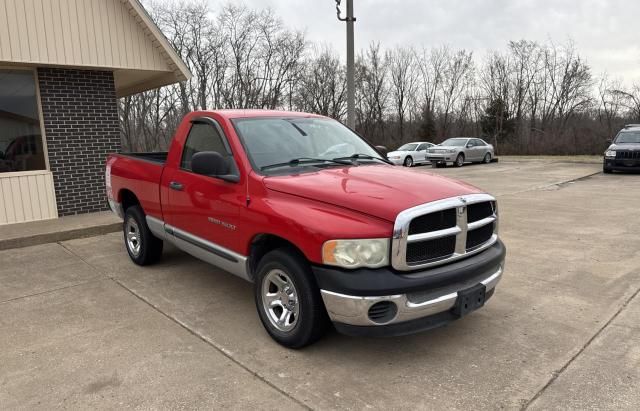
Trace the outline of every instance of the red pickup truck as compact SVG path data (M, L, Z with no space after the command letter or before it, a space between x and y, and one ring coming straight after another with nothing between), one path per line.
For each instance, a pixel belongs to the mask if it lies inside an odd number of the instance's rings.
M193 111L182 121L167 153L110 154L106 166L107 195L112 210L123 218L124 241L130 258L138 265L154 264L162 255L163 242L168 242L189 253L253 283L258 314L267 332L279 343L296 349L318 340L332 321L338 331L352 335L401 335L440 326L480 308L493 293L502 275L506 249L498 237L498 210L495 198L468 184L433 174L417 172L391 165L371 144L337 121L317 115L289 112L252 110Z

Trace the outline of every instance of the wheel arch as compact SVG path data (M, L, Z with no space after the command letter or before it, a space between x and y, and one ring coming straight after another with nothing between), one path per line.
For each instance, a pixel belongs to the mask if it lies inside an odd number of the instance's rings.
M308 264L309 260L305 255L303 251L292 242L280 236L269 233L261 233L254 236L249 247L249 257L247 261L247 267L249 275L255 280L255 272L260 262L265 255L271 251L282 248L286 248L302 257Z
M121 189L118 195L118 199L122 207L123 212L126 212L127 208L131 207L136 205L141 206L141 204L135 193L128 189Z

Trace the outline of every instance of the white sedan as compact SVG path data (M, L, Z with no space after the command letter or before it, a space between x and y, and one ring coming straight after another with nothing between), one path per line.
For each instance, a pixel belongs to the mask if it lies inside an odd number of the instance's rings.
M428 163L427 156L427 151L429 148L434 146L434 144L429 142L413 142L411 143L407 143L396 150L388 153L387 156L388 160L397 165L403 165L407 167L411 167L416 164L424 163Z

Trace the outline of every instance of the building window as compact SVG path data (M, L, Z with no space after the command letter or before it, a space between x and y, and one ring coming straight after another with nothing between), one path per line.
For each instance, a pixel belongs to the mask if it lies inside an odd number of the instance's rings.
M45 170L46 166L39 114L34 73L30 71L0 69L0 173L39 170Z

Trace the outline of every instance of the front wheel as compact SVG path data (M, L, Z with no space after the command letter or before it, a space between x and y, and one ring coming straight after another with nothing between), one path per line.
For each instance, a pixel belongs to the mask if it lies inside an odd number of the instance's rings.
M309 265L296 251L283 248L268 252L261 260L258 266L254 286L256 307L263 326L272 338L281 345L291 348L301 348L318 340L325 332L329 323L322 299Z
M414 163L413 160L414 159L410 156L408 156L405 158L404 165L406 167L412 167Z
M457 157L455 163L454 163L456 167L462 167L464 164L464 156L461 152Z
M140 206L131 206L126 209L123 225L124 239L127 251L131 259L135 264L143 266L152 264L158 261L162 255L163 245L163 241L154 236L149 229L143 212Z
M483 163L487 164L491 163L491 155L490 153L486 153L483 160Z
M608 168L604 166L603 167L603 173L608 174L612 173L612 169Z

